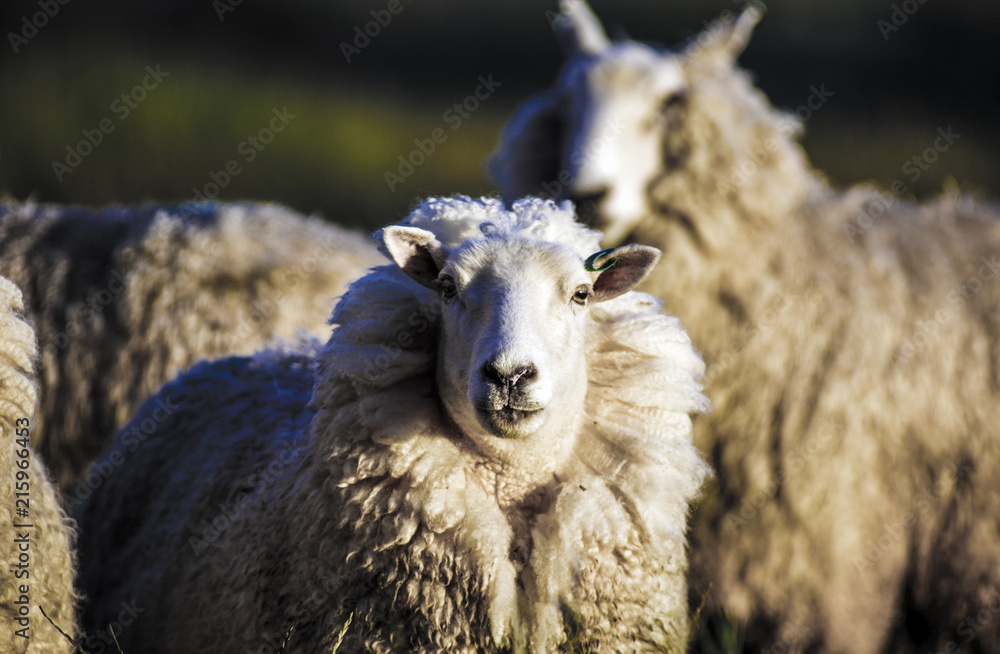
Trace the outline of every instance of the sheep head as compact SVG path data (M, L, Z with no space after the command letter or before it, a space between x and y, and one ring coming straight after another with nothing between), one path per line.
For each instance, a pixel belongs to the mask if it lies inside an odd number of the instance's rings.
M682 164L689 154L684 134L692 69L728 70L746 44L763 11L761 5L751 3L738 19L731 18L696 38L681 53L663 50L632 41L610 42L597 19L582 0L563 0L561 17L555 26L568 58L553 88L528 102L518 110L505 129L498 148L489 161L490 171L506 198L540 192L555 198L574 200L583 221L605 232L605 244L621 244L638 224L652 212L651 188L658 178Z
M587 390L585 342L589 306L621 295L640 282L659 260L659 250L635 244L599 253L585 262L571 247L510 232L468 240L452 248L440 242L433 232L410 226L392 226L382 231L384 249L411 279L437 292L443 307L436 378L446 414L485 456L500 463L519 464L542 455L546 461L554 461L570 448Z

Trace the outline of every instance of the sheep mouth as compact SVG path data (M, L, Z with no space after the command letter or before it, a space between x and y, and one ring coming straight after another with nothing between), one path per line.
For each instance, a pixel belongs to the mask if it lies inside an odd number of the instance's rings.
M495 435L502 437L514 437L527 434L534 431L531 427L542 412L543 408L532 408L504 406L498 409L490 407L477 407L476 413L482 425Z

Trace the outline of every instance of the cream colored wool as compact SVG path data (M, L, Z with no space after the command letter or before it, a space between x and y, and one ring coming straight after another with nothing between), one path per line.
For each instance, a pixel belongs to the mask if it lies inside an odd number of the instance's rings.
M586 348L587 392L573 454L513 513L504 511L486 487L506 477L449 425L435 390L440 306L437 293L417 284L396 266L383 266L354 284L334 310L335 333L319 354L311 346L201 364L168 385L139 412L134 424L150 416L159 402L177 406L158 432L128 457L84 507L81 519L81 587L90 600L84 626L101 630L124 598L134 597L146 612L120 636L124 651L193 652L254 651L286 641L286 652L329 651L349 619L340 652L684 652L688 633L685 534L687 510L709 471L691 444L691 414L709 410L698 381L704 367L677 319L663 314L658 300L635 291L590 307ZM541 247L562 244L582 259L597 249L597 235L574 222L571 208L525 199L509 214L495 201L460 198L430 200L416 209L406 224L432 231L446 246L470 239L530 239Z
M40 608L71 637L76 635L74 578L73 529L62 509L43 465L32 448L18 443L19 438L27 438L34 425L37 389L34 367L37 352L34 329L24 318L21 291L8 279L0 277L0 440L0 575L0 651L15 654L57 654L73 651L72 643L62 636L42 615Z
M36 447L71 505L88 492L86 468L147 396L198 360L255 352L275 336L291 338L299 328L326 338L331 301L368 268L382 262L372 243L359 235L269 204L198 204L108 208L100 210L7 202L0 205L0 271L24 289L27 314L37 326L41 354L39 411L34 436ZM90 477L91 487L100 481L99 475Z
M628 238L663 249L663 261L644 286L681 318L706 358L706 387L715 411L695 423L695 444L710 455L718 482L693 521L690 582L693 606L710 586L711 606L736 621L750 651L1000 651L1000 447L1000 228L997 207L951 190L935 201L919 205L867 185L836 191L810 165L795 138L802 128L793 116L773 109L745 72L734 65L754 20L751 13L672 52L648 50L663 65L680 68L683 84L671 97L646 97L657 131L662 162L645 195L648 214ZM561 157L591 144L559 140L574 133L573 112L590 105L556 88L525 105L509 125L493 164L508 195L524 193L555 177ZM645 74L617 66L618 44L604 54L575 57L570 65L607 65L607 85L623 93ZM505 163L548 162L549 168ZM610 140L607 151L627 141ZM640 126L623 124L622 135Z

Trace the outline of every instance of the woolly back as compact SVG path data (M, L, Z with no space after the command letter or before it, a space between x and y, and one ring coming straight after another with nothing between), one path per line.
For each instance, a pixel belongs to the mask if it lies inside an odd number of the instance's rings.
M437 296L392 265L377 268L351 286L334 311L332 322L338 326L320 356L313 406L317 411L313 435L318 449L333 461L332 473L359 509L358 526L374 510L367 493L350 496L351 486L390 477L404 481L413 521L376 535L368 550L405 542L421 529L449 533L464 565L474 566L488 604L488 620L494 642L529 643L533 651L549 651L568 637L560 606L581 609L580 571L590 569L595 552L640 544L644 555L657 562L649 588L651 610L660 610L673 631L687 637L684 534L688 508L709 471L691 444L691 414L710 410L698 381L705 367L677 319L663 314L660 301L637 291L591 307L586 352L589 380L582 431L573 455L557 472L534 527L513 522L475 479L482 460L448 425L434 391L441 306ZM451 248L471 239L522 237L567 244L583 256L592 252L598 235L573 222L571 205L531 199L515 202L509 212L496 200L459 197L427 200L403 223L431 230ZM530 558L523 570L511 560L511 543L530 541ZM444 560L458 566L454 552ZM662 598L674 596L676 607Z
M77 478L106 444L107 440L157 388L197 361L257 351L275 337L293 338L299 329L327 338L332 300L369 267L382 261L373 245L363 236L274 205L257 203L189 203L175 206L155 204L97 209L5 201L0 204L0 272L23 288L26 309L36 325L40 352L39 407L34 442L70 500L86 491Z

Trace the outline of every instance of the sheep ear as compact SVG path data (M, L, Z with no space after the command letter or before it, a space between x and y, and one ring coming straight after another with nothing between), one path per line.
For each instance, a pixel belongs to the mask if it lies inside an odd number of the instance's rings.
M737 19L718 35L711 36L705 35L700 36L688 46L689 55L697 55L697 50L704 49L704 53L718 62L727 65L732 65L747 46L754 28L766 11L766 7L759 1L754 1L749 3Z
M430 288L438 288L438 275L446 260L447 253L444 247L431 232L418 228L403 226L389 226L380 231L380 236L383 253L388 255L406 274L419 283Z
M529 100L518 108L502 132L497 149L490 157L487 167L489 173L499 188L504 199L509 202L526 195L539 193L542 182L556 178L559 167L560 147L559 137L560 125L559 106L554 93L547 92Z
M597 55L601 53L611 45L599 20L584 0L560 0L560 13L556 19L554 26L559 40L567 56L573 56L579 54Z
M599 302L612 299L629 291L642 281L656 265L661 256L661 252L654 248L636 244L631 244L597 253L587 260L589 270L600 272L593 284L594 301Z

